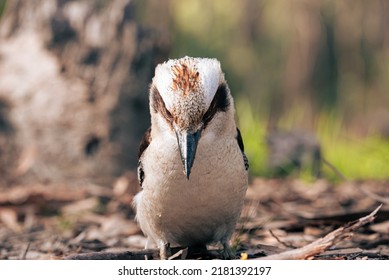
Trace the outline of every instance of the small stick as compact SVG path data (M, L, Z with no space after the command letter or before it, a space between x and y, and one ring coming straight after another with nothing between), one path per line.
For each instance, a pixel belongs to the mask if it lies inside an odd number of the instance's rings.
M186 259L186 257L188 253L188 248L183 248L185 249L182 249L177 252L171 256L170 255L169 260L172 260L180 256L181 256L181 259Z
M361 187L360 185L356 184L357 189L372 199L376 201L380 202L384 204L389 204L389 198L385 197L382 197L372 192ZM346 182L352 183L351 182L343 173L327 160L324 158L322 158L323 163L324 163L335 173L342 179Z
M300 248L287 251L281 253L258 258L262 260L266 259L271 260L288 260L307 259L323 252L337 243L343 240L351 235L353 231L357 229L374 220L376 214L382 206L382 204L372 212L370 214L348 224L333 231L321 238L305 246Z
M358 185L355 186L363 193L372 199L378 202L389 205L389 198L387 197L382 197L375 193L369 190L362 188L362 186Z
M279 237L274 234L272 230L269 230L269 231L273 238L274 237L277 241L278 242L288 248L292 248L294 249L297 248L293 246L282 241L282 239L281 241Z
M26 260L26 256L30 247L31 242L28 242L28 243L20 259L22 260Z

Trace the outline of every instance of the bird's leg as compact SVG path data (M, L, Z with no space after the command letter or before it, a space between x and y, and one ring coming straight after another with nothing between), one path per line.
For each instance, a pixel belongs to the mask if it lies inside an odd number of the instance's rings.
M163 260L167 260L169 256L170 258L171 253L170 244L168 243L161 243L160 248L160 259Z
M223 246L223 250L222 255L224 259L236 259L236 256L233 250L229 244L229 242L227 238L226 238L221 241L221 242Z
M145 244L145 250L150 249L152 246L153 242L151 238L149 237L148 237ZM148 258L146 254L145 256L145 260L148 260Z

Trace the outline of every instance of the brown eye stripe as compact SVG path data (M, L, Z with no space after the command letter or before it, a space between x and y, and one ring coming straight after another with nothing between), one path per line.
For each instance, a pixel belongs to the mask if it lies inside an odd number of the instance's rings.
M150 92L150 96L152 100L152 107L155 113L159 112L167 121L172 128L173 125L173 119L174 121L172 114L168 111L162 98L158 90L155 86L151 86Z
M206 128L207 124L212 120L216 113L222 111L222 112L226 112L230 105L230 102L228 94L228 87L226 83L221 83L223 84L220 84L210 105L207 111L204 115L203 118L204 128Z
M229 91L226 83L222 83L218 88L212 101L207 111L203 116L202 120L204 124L204 129L206 127L216 114L218 112L226 112L230 105L230 102L228 94ZM172 115L166 108L165 104L157 88L152 85L150 91L150 96L152 100L152 108L155 113L160 113L166 120L173 129L174 118Z
M141 141L138 152L138 160L139 160L144 151L149 145L151 141L151 127L149 127L146 131Z

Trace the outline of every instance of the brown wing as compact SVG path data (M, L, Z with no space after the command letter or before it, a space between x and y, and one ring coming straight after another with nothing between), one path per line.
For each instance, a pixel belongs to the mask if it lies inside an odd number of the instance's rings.
M140 186L142 186L144 179L145 175L143 169L141 161L141 157L143 153L147 148L149 145L151 141L151 127L147 129L142 139L139 147L138 156L138 162L137 171L138 179Z
M243 156L245 167L246 171L247 170L249 169L249 165L247 157L244 152L244 145L242 137L239 129L237 127L237 136L236 136L238 144Z

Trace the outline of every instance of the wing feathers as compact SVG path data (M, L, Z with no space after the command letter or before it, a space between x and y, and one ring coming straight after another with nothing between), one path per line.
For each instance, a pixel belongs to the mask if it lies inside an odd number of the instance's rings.
M138 162L137 173L138 181L141 187L143 183L145 175L143 169L141 159L141 157L143 153L147 148L149 145L151 141L151 127L147 129L142 139L139 147L138 156Z
M247 157L244 152L244 145L242 137L239 129L237 127L237 136L236 136L238 144L243 156L245 168L247 171L249 168L249 163Z

